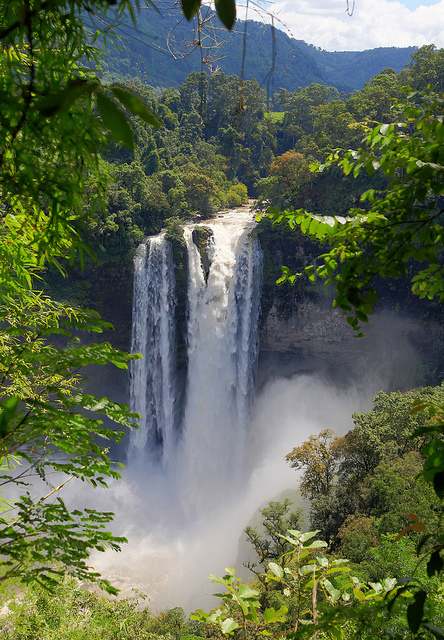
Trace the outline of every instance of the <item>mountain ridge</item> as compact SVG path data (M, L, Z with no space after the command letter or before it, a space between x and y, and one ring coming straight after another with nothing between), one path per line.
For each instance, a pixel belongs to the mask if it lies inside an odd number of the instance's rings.
M230 33L222 28L214 13L208 10L207 19L214 19L214 27L206 26L200 35L200 41L208 54L210 71L219 70L228 75L240 75L244 67L244 79L254 78L271 93L281 88L293 91L314 82L334 87L347 93L361 88L384 68L391 67L398 73L410 60L410 56L418 47L384 47L359 51L331 52L291 37L283 31L253 20L248 20L246 32L246 53L243 65L245 22L240 20L236 24L236 28ZM193 39L193 27L180 15L161 11L142 11L138 18L138 30L128 23L118 28L123 32L121 52L115 49L104 54L104 65L105 77L111 80L130 80L138 77L154 87L165 88L178 88L191 71L200 71L202 67L199 46ZM220 40L220 50L214 43L214 38ZM175 57L170 53L175 50Z

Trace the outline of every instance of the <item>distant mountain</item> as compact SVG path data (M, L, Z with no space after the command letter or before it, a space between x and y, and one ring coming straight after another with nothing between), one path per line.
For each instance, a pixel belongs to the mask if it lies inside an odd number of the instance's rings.
M342 87L346 90L362 88L366 82L386 68L391 67L397 72L401 71L410 60L411 54L418 49L414 46L402 48L392 47L387 47L361 51L331 52L320 49L301 41L297 41L298 46L316 61L327 77L330 84L338 88Z
M313 82L335 87L340 91L349 92L363 87L365 83L387 66L398 72L409 62L411 54L417 47L395 48L381 48L359 52L328 52L289 37L285 32L275 28L273 41L272 26L249 20L247 26L244 79L254 78L265 88L277 90L281 87L293 91L300 86L304 87ZM143 9L138 19L137 31L129 23L119 26L118 32L122 38L122 47L120 51L113 48L105 55L104 69L109 79L129 79L138 77L154 87L178 87L191 71L201 71L200 51L192 43L193 33L191 25L181 16L172 14L160 7L159 13L151 9ZM245 22L238 21L232 34L223 29L214 32L223 42L221 48L213 47L211 53L214 58L211 67L227 74L241 75ZM203 43L209 45L211 30L201 36ZM271 73L273 54L275 58L274 72ZM174 51L176 59L171 55Z

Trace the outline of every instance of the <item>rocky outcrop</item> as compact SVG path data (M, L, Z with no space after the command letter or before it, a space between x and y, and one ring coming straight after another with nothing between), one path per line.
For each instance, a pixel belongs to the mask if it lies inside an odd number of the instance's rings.
M196 226L193 230L192 234L192 238L194 243L197 247L199 251L201 258L202 267L204 271L205 281L207 281L211 262L208 252L208 247L209 241L213 234L212 230L210 228L203 226Z
M353 338L353 332L350 326L345 322L342 313L332 309L324 309L312 303L305 301L287 317L279 312L276 305L272 306L263 323L260 336L261 349L267 351L287 352L292 351L302 351L310 354L331 352L333 357L337 354L338 348L343 347Z
M441 366L444 359L444 329L441 324L430 320L407 317L389 311L376 313L364 327L365 338L357 338L341 312L326 304L318 304L304 299L288 314L281 314L274 303L267 315L262 318L260 334L260 350L263 358L270 358L270 354L286 363L289 375L301 368L301 363L310 363L315 370L322 362L327 367L353 376L364 371L388 370L397 373L392 385L399 388L423 384L435 384L441 373ZM288 368L289 361L294 363L295 369Z

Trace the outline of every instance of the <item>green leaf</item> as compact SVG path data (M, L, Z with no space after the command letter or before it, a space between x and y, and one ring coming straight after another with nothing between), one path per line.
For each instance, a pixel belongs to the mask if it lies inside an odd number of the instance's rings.
M319 530L315 530L317 531L312 531L306 532L301 535L300 536L300 541L305 544L304 545L305 548L312 548L307 545L304 543L316 536L319 532ZM294 535L300 534L300 532L292 531L294 530L289 530L290 533ZM327 546L326 543L325 544L320 546ZM321 541L314 541L317 542L323 542Z
M332 602L335 603L340 599L341 595L341 591L335 587L334 586L329 580L323 578L322 583L325 588L330 596Z
M423 619L424 613L424 606L427 595L425 591L421 590L416 592L414 596L414 602L407 607L407 619L410 630L415 634L418 632L421 623Z
M18 397L9 397L2 405L2 411L0 415L0 438L4 438L10 430L9 425L12 418L16 412L18 408L20 401ZM4 454L0 452L0 455L3 456Z
M230 634L236 629L240 626L236 621L231 618L226 618L220 625L220 626L222 633L226 634Z
M444 468L444 450L438 450L431 454L427 459L424 465L424 475L427 481L433 480L437 473L441 473ZM438 481L438 490L440 490L440 481Z
M316 540L309 544L304 544L304 549L308 549L323 548L327 547L329 545L324 541L320 540Z
M283 578L284 576L284 572L281 566L273 562L269 562L268 566L272 573L279 578Z
M392 590L396 586L397 582L396 578L385 578L383 584L384 589L388 592Z
M349 175L353 168L353 165L349 163L347 158L345 157L342 162L342 165L343 171L345 175Z
M278 622L285 622L286 618L285 616L288 611L288 607L282 606L276 611L273 607L267 609L263 612L263 616L265 624L270 624Z
M338 567L333 567L327 570L326 575L329 575L334 573L343 572L350 572L351 570L351 568L347 566L336 566Z
M199 609L190 614L190 619L193 620L201 621L206 622L209 616L209 614L208 614L202 610Z
M444 469L443 471L439 471L434 475L433 480L433 486L435 491L438 496L441 500L444 496Z
M326 629L327 633L332 635L336 638L340 639L344 637L343 636L342 630L331 624L327 624L329 625L326 625Z
M243 584L239 586L238 594L244 599L253 598L257 599L258 595L259 597L259 592L255 589L254 589L247 585Z
M363 314L360 310L356 309L355 312L356 318L361 322L368 322L368 317L364 312Z
M162 120L157 117L154 113L148 110L148 109L139 98L130 92L117 86L111 86L110 89L120 102L134 115L140 118L145 122L150 125L157 128L163 125Z
M307 214L304 218L300 226L302 233L306 234L310 225L311 219L311 218L309 214Z
M357 178L363 165L361 164L363 163L359 163L355 165L353 171L353 177L356 178Z
M219 17L222 22L227 28L231 30L235 22L236 18L236 7L235 0L215 0L215 5L217 13Z
M429 577L432 577L435 573L438 574L442 571L444 564L440 554L440 550L435 550L431 555L427 564L427 573Z
M191 20L200 8L201 2L200 0L181 0L182 9L185 16L187 20Z
M101 117L105 125L109 130L113 139L117 142L122 144L131 150L134 150L134 135L131 126L123 113L110 98L101 92L97 94L97 106Z
M76 100L92 92L97 85L97 83L93 83L84 78L75 78L69 82L67 87L52 95L44 98L39 101L36 106L44 117L50 117L56 114L69 109Z
M259 601L255 600L256 601L249 601L249 607L250 613L246 616L246 620L247 619L255 623L255 624L259 624L259 619L257 613L256 608L260 609L260 605Z

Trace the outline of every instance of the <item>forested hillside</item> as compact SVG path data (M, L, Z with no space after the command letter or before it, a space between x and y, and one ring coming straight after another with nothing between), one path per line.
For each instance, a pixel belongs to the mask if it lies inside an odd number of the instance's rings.
M218 71L228 75L240 75L242 67L245 79L255 79L269 95L281 88L293 91L314 82L334 87L341 91L348 92L359 89L383 68L390 67L399 73L409 61L410 55L415 51L415 47L395 48L381 48L359 52L329 52L293 38L285 29L276 28L272 34L272 27L256 20L253 9L247 24L239 19L232 33L225 31L214 12L204 9L206 16L200 38L194 34L176 6L167 10L160 4L160 13L146 9L141 12L136 31L128 17L118 29L122 36L121 50L109 50L105 56L103 67L106 79L127 81L137 79L161 90L170 87L178 88L191 72L201 72L201 58L206 59L205 65L210 73ZM244 37L245 41L245 59L243 64ZM202 49L196 44L199 39Z
M166 89L158 98L143 84L136 82L125 85L142 99L164 123L159 129L134 121L136 148L134 152L111 144L105 160L114 181L109 192L106 218L98 215L88 223L89 235L98 259L98 267L88 261L84 275L70 267L68 280L52 269L45 279L56 295L95 307L116 324L120 345L128 347L129 342L132 287L132 256L135 248L145 235L156 233L168 225L172 237L177 236L181 221L194 216L211 216L219 209L244 204L248 197L257 199L258 207L263 210L268 206L304 208L322 215L344 215L367 188L384 188L389 180L382 174L346 176L338 169L318 174L310 172L310 163L323 161L332 148L358 146L366 132L378 122L391 122L398 112L392 106L406 95L403 86L409 85L418 90L424 89L431 80L438 90L443 82L443 53L431 47L424 47L413 54L409 68L397 73L392 69L384 69L359 91L343 96L334 88L314 83L294 91L282 89L275 96L276 111L269 111L266 92L255 80L245 81L240 92L239 78L218 72L210 76L192 73L178 89ZM266 257L263 302L263 315L269 308L269 300L277 296L283 313L302 295L318 295L306 289L306 281L300 278L292 288L281 287L276 294L275 282L280 277L282 264L296 270L307 266L320 250L318 243L305 238L297 231L290 233L273 227L264 220L259 230ZM415 299L407 285L398 284L399 296L384 284L383 293L394 296L401 312L416 307ZM119 301L126 301L116 307L115 291L119 291ZM433 312L440 315L439 306Z

